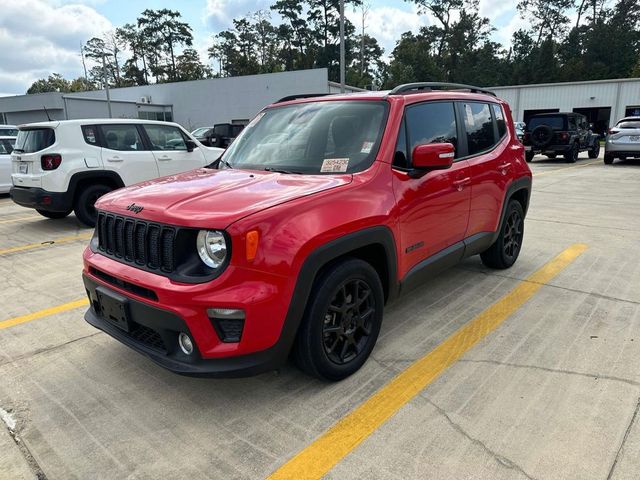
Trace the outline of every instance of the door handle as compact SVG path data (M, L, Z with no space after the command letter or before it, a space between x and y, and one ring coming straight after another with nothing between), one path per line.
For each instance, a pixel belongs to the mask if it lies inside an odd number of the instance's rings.
M171 160L171 157L167 156L168 155L164 155L157 158L159 159L157 160L162 161L167 161Z
M470 177L467 177L460 179L453 182L453 186L459 191L463 189L466 184L470 183L471 178Z
M505 163L504 163L498 166L498 168L502 170L502 169L506 169L510 167L511 165L511 163L509 162Z
M117 156L113 156L113 157L106 158L108 162L122 162L123 160L123 159Z

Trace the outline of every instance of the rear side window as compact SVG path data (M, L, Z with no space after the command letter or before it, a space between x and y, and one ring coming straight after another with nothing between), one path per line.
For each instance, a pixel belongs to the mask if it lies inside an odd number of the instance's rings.
M88 126L82 126L83 135L85 142L91 145L99 146L99 143L97 133L97 127L93 125Z
M501 106L497 104L492 104L497 125L499 138L501 138L507 133L507 128L505 119L503 111Z
M34 128L32 129L25 129L18 132L14 150L18 153L34 153L46 149L55 143L55 133L53 129L49 128Z
M541 125L546 125L550 127L555 130L565 130L565 117L561 116L545 116L543 117L534 117L530 119L527 126L530 131Z
M115 124L98 125L103 141L102 146L111 150L130 151L135 151L144 150L144 146L142 140L136 127L134 124L123 124L119 125Z
M408 136L409 148L409 155L417 145L433 143L452 143L456 151L457 157L457 147L458 143L456 122L454 110L454 104L451 102L430 102L407 107L405 117Z
M473 155L487 150L494 146L496 142L492 118L489 105L485 103L474 103L464 103L463 107L464 123L466 132L468 149L468 154Z
M2 127L4 128L0 128L0 136L17 136L18 132L18 129L16 128L10 128Z
M0 140L0 154L11 154L13 150L15 142L15 140L11 139L4 139Z
M157 125L144 125L144 128L152 144L152 150L187 150L187 148L184 137L179 129L173 126Z

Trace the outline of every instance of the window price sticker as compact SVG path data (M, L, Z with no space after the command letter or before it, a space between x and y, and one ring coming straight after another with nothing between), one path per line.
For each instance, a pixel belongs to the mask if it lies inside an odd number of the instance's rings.
M325 159L322 164L321 169L321 173L342 173L347 171L349 160L349 158L334 158L332 159Z
M365 141L362 146L361 151L361 153L368 154L370 153L373 147L374 143L375 142Z

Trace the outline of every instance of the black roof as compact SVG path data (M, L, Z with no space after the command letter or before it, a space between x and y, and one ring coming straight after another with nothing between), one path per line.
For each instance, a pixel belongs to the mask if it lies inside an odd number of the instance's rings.
M546 113L541 113L532 115L532 117L556 116L560 116L564 115L569 116L576 116L581 115L579 116L584 116L583 114L575 112L550 112Z

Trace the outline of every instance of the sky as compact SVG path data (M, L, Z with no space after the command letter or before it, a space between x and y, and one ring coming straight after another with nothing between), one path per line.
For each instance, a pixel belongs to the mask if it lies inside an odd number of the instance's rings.
M180 11L183 17L193 28L195 48L200 52L202 61L207 61L206 51L211 42L211 37L232 25L232 19L260 9L267 9L275 0L2 0L0 11L0 96L24 94L32 82L56 72L70 79L83 75L79 46L89 39L129 22L134 24L138 15L146 8L156 9L167 8ZM366 21L366 32L377 38L385 51L385 56L390 54L402 32L415 31L431 22L428 16L419 14L414 3L398 0L364 0L371 6ZM526 26L516 11L516 1L492 0L480 0L480 13L490 18L496 29L492 39L507 45L513 31ZM353 23L360 25L361 13L348 6L344 12Z

